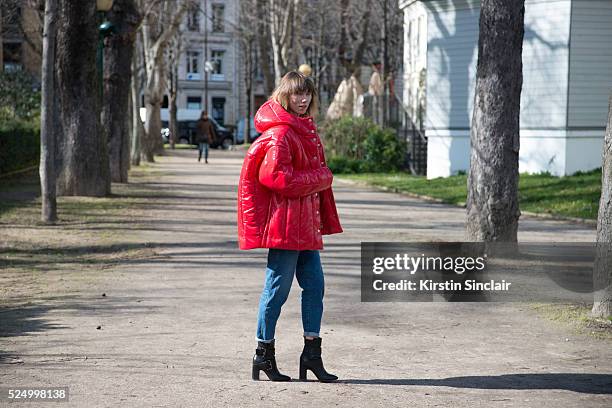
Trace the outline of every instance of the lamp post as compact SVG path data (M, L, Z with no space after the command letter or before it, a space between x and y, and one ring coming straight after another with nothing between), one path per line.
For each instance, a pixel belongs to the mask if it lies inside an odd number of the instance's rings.
M209 73L212 69L209 63L208 58L208 1L204 0L204 72L204 108L210 116L210 112L208 112L208 78Z
M98 79L100 91L100 97L102 101L104 91L103 74L103 65L104 39L113 34L115 28L111 22L107 20L105 20L106 14L113 6L113 0L97 0L97 9L101 23L98 28L99 30L99 37L97 55Z

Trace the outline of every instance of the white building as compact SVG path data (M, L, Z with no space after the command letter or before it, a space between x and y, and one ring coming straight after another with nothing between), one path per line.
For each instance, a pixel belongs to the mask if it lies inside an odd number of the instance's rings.
M548 171L555 175L568 175L580 170L590 170L601 166L602 145L607 117L608 99L612 84L612 0L525 0L525 32L523 46L523 85L521 99L519 171L533 173ZM404 55L404 103L416 111L419 101L423 101L425 112L425 133L428 139L427 154L427 178L444 177L469 169L470 125L472 114L478 46L479 0L399 0L404 13L405 46ZM419 88L419 78L426 77Z
M205 109L205 61L209 62L212 69L208 75L208 113L220 123L233 126L242 116L245 98L241 70L239 40L234 33L239 21L239 0L199 0L199 8L188 12L182 28L183 32L184 50L180 57L178 77L178 108L199 111ZM205 5L206 9L207 20L205 19L204 10ZM205 34L207 30L207 40Z

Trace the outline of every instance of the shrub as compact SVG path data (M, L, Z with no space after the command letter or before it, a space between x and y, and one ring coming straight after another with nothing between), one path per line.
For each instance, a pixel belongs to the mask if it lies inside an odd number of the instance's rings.
M14 171L29 167L38 163L40 155L40 131L38 123L33 121L28 122L22 121L13 121L9 122L0 123L0 174L5 174Z
M347 174L353 173L357 173L361 172L360 163L358 160L352 159L342 156L334 156L329 159L327 164L333 173L343 173Z
M31 120L39 115L40 107L40 84L36 78L24 71L16 71L14 72L0 72L0 122L4 122L16 120Z
M337 120L324 123L322 130L322 136L325 140L326 156L329 157L328 165L333 172L344 173L375 172L379 171L384 172L398 170L403 166L406 149L405 142L397 137L394 130L381 128L368 118L360 117L355 118L347 116Z

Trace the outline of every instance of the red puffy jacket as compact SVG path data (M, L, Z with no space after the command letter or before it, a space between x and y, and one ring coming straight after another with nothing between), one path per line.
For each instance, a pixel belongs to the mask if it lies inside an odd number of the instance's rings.
M277 101L269 100L260 107L254 118L256 130L263 133L249 148L243 163L238 188L238 205L237 212L239 249L270 248L301 250L323 249L322 236L342 232L331 187L333 176L326 164L323 148L312 117L299 117L288 112Z

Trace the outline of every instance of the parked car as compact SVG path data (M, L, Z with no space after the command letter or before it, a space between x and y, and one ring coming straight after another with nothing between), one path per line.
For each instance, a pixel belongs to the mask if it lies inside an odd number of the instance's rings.
M236 138L237 144L243 144L245 139L244 135L246 130L245 127L246 122L246 118L242 118L238 121L237 125ZM255 117L251 116L250 121L251 121L250 125L250 129L248 141L250 143L257 139L261 134L255 128L254 122L254 118Z
M197 121L193 120L178 120L178 130L179 134L177 139L176 139L179 144L187 144L196 145L195 140ZM220 147L223 149L227 149L234 143L233 134L229 129L220 125L214 118L209 117L215 127L216 137L214 141L211 145L212 148L216 148ZM165 143L169 143L170 136L170 132L167 121L162 121L162 137Z

